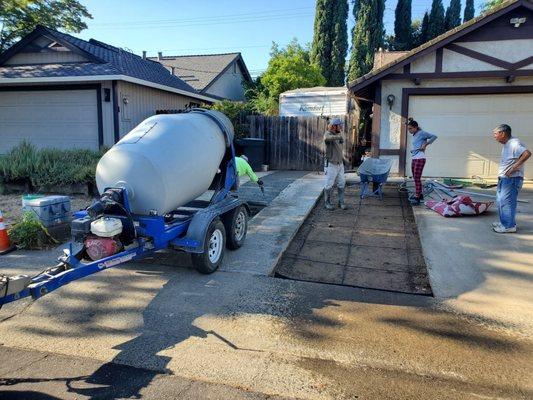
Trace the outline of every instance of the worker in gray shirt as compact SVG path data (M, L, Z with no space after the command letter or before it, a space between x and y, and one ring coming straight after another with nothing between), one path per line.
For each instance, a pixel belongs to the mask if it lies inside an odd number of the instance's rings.
M344 197L345 185L343 149L344 138L341 131L342 121L338 118L333 118L328 125L328 129L324 135L325 146L326 148L325 171L326 174L324 191L325 205L326 209L333 211L334 207L331 203L331 196L334 184L337 182L338 196L338 206L345 211L346 207Z
M494 139L498 142L503 145L498 175L497 200L499 215L499 220L493 223L493 230L497 233L513 233L517 231L516 220L515 220L518 198L518 194L522 186L524 178L524 163L531 157L531 153L519 139L512 136L512 131L510 126L506 124L501 124L493 130Z

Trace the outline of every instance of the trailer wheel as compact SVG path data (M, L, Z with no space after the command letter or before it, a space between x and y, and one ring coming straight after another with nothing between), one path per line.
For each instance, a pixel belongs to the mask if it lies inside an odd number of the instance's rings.
M192 260L193 264L198 271L204 274L209 274L215 272L218 268L224 256L226 237L226 231L222 222L217 218L211 222L208 228L204 244L204 251L200 254L192 254Z
M246 208L241 205L234 210L229 216L227 220L226 228L227 234L227 245L228 249L235 250L241 247L245 240L247 232L248 224L248 213Z

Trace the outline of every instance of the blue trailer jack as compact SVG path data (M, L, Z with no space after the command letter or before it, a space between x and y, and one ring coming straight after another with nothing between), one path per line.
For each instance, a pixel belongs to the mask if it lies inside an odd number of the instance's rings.
M217 270L222 260L225 248L238 249L244 242L248 225L249 207L239 199L236 193L238 184L233 147L230 142L218 173L215 177L210 189L214 191L210 200L196 200L165 215L140 215L132 214L129 204L127 190L120 187L106 189L99 200L86 210L76 213L73 223L73 240L67 245L55 266L48 268L34 276L21 275L12 277L0 274L0 306L27 297L37 299L71 282L126 262L142 259L153 254L157 251L168 248L191 253L194 266L201 273L211 273ZM118 246L116 252L97 259L90 257L86 243L90 231L80 231L79 227L89 226L91 222L102 218L120 220L123 228L121 233L112 239L106 238Z

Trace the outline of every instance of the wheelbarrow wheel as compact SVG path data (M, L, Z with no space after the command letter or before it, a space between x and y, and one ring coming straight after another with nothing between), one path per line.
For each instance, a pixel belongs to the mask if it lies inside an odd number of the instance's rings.
M227 234L227 248L231 250L235 250L241 247L245 240L247 232L248 224L248 213L246 207L241 205L233 210L228 216L225 220L225 226Z
M218 219L213 220L209 226L204 243L204 249L203 253L197 254L192 254L192 261L194 266L200 273L207 274L211 274L217 270L224 256L226 237L226 231L223 223Z

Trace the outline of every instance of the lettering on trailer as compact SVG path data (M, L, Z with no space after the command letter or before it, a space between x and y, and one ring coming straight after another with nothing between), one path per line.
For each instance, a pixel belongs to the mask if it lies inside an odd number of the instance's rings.
M319 112L323 113L324 111L324 106L322 105L318 105L312 106L314 105L301 104L299 110L299 111L306 112Z
M114 259L101 263L98 264L98 268L103 269L111 267L131 260L135 257L135 256L134 252L130 254L118 257Z

